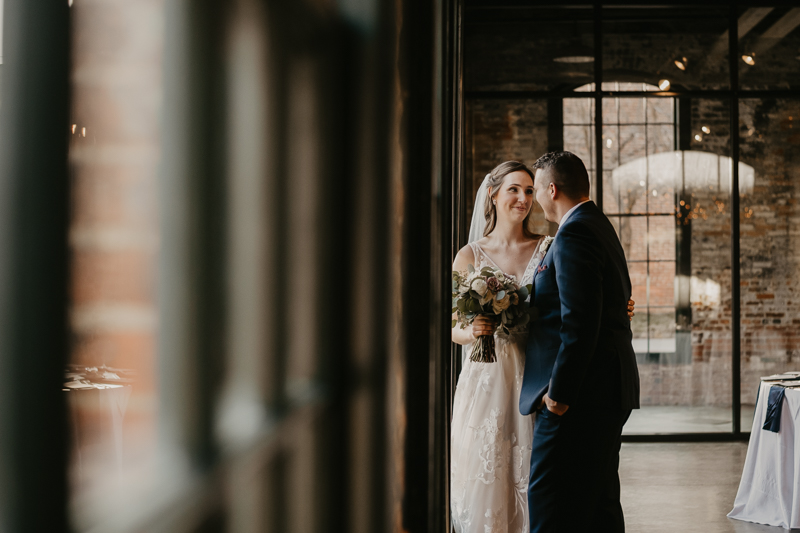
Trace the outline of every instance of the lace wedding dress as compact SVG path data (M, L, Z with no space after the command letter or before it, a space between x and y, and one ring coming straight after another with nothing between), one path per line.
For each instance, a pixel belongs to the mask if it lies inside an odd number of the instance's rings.
M518 404L523 376L527 330L527 325L509 336L495 335L497 361L493 363L479 363L470 361L469 356L474 343L464 347L464 362L455 392L451 433L451 506L452 520L456 533L520 533L529 531L527 494L533 426L533 417L520 415ZM475 241L470 244L474 254L477 270L487 265L500 269ZM541 259L538 244L521 280L522 285L531 283L537 266Z

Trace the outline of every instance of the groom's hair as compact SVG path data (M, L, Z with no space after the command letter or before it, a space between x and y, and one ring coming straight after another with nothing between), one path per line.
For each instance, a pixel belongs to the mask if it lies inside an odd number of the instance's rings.
M573 153L565 151L554 151L541 156L533 165L534 171L540 169L550 169L551 180L561 192L571 199L577 199L588 196L590 191L590 184L588 174L583 161Z

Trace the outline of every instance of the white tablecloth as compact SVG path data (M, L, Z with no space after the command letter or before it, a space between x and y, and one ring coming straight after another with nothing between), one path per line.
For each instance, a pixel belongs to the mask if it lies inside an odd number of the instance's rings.
M800 425L800 389L786 389L781 415L780 431L776 433L762 429L766 415L769 393L772 384L761 383L753 425L741 481L732 511L727 516L734 519L786 528L800 528L800 441L797 437L797 430Z

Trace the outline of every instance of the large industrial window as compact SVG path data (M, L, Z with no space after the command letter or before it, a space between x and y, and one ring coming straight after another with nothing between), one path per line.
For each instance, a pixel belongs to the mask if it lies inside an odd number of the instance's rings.
M628 259L638 313L632 326L642 385L642 408L633 415L625 431L654 438L738 438L750 427L759 375L794 369L800 344L791 328L800 318L795 296L798 276L797 243L796 131L799 70L793 62L800 39L800 14L790 7L670 6L495 7L481 1L466 7L464 29L465 50L467 210L471 193L487 171L506 158L532 163L547 150L567 149L581 156L592 176L593 198L617 228ZM537 212L536 231L555 232ZM512 23L517 32L504 31Z
M605 181L613 186L604 190L604 209L617 230L627 256L639 317L634 324L634 347L641 365L658 359L660 355L675 354L675 324L674 285L676 260L674 190L650 183L650 174L645 167L643 172L632 172L628 169L640 170L642 160L647 161L648 156L675 150L674 98L606 98L603 105L603 144ZM587 164L590 175L594 178L594 99L564 98L564 149L580 155ZM642 91L659 91L658 87L647 84L605 82L602 89L617 92L622 89ZM593 90L592 84L575 91Z

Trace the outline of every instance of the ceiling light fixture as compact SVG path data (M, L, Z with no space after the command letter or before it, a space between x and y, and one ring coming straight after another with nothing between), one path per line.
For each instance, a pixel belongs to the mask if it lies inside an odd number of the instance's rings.
M671 86L671 85L670 81L666 79L663 79L659 81L658 86L662 91L668 91Z
M698 134L697 133L694 137L695 140L698 141L702 141L702 136Z
M682 58L674 60L674 63L676 67L682 71L685 71L687 67L688 61L686 57L682 57Z
M755 58L754 60L755 53L751 54L742 55L742 60L748 65L753 66L755 63Z
M554 63L555 62L572 64L589 63L594 62L594 57L590 56L562 56L553 58Z
M557 52L555 58L554 56L553 61L558 63L575 64L590 63L594 62L594 51L592 48L584 46L567 46Z
M706 126L704 126L700 129L706 134L710 134L710 129Z

